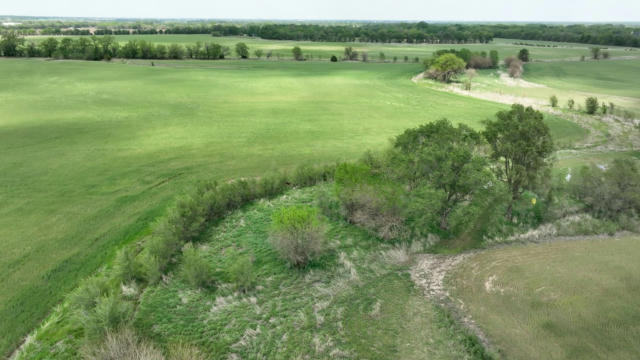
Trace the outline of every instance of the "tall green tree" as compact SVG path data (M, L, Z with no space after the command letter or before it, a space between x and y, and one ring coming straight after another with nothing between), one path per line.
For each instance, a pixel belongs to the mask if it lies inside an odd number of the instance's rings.
M249 49L245 42L240 42L235 45L235 51L238 57L242 58L243 59L247 59L249 56Z
M13 31L9 31L2 34L0 38L0 54L4 56L11 57L19 56L20 55L19 51L19 47L24 43L24 38L18 35L18 33Z
M41 48L44 55L44 56L48 57L52 57L56 50L57 50L58 44L58 40L52 37L48 37L50 38L45 39L40 45Z
M464 60L455 55L451 53L447 53L436 58L431 64L429 69L427 73L428 76L437 80L445 82L449 82L453 78L459 74L463 73L466 67Z
M520 50L518 54L518 59L522 61L523 62L529 62L530 60L529 50L525 48L524 48Z
M454 127L449 120L443 119L413 129L409 129L395 139L393 147L399 151L398 157L392 162L397 164L401 174L409 183L409 187L423 193L427 190L438 205L438 225L441 230L449 230L448 217L461 204L468 201L492 179L492 175L487 166L487 160L483 157L478 155L477 148L483 142L482 135L462 123Z
M540 180L550 175L548 171L551 165L549 158L554 148L553 142L549 128L543 121L543 114L530 107L525 107L519 104L514 104L509 111L501 111L496 114L496 119L484 121L486 128L483 133L491 149L491 158L498 163L494 168L496 176L505 183L510 191L511 196L506 215L511 221L513 204L519 199L525 190L533 190Z

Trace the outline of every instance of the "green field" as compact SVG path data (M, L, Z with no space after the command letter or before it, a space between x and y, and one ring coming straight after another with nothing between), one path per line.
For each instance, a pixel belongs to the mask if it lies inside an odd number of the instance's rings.
M637 359L640 355L640 345L637 340L640 336L640 316L638 299L640 295L640 237L623 237L597 240L568 241L545 244L507 247L484 252L463 263L452 275L449 282L453 290L453 296L460 299L473 318L487 334L493 343L507 359Z
M259 175L266 171L292 167L303 162L322 163L359 157L365 149L376 149L387 144L388 139L407 128L443 117L475 126L505 106L422 88L408 80L421 69L418 65L390 65L386 64L204 61L157 62L154 68L146 62L118 63L0 59L0 80L4 85L0 90L0 195L4 204L0 210L0 238L3 242L3 255L0 259L0 319L0 353L4 353L40 321L59 300L83 278L104 263L118 245L139 236L174 197L199 179L219 179Z
M387 61L392 61L395 55L400 63L404 61L404 56L408 56L412 62L415 57L422 59L432 56L433 52L442 49L459 48L467 48L473 51L484 51L497 50L502 58L509 56L514 56L524 47L529 49L533 61L563 60L577 60L583 55L589 57L590 52L589 45L581 44L528 41L526 43L544 44L550 47L515 45L521 40L503 39L496 39L488 44L396 44L345 42L321 42L278 40L266 40L258 38L244 37L213 37L205 34L197 35L170 35L115 35L118 42L124 43L130 40L144 40L156 43L169 44L173 43L192 44L198 41L203 42L215 42L233 49L237 42L244 42L249 46L252 58L254 50L261 49L265 52L272 51L274 58L278 53L284 58L292 58L291 49L295 46L300 46L305 54L311 54L316 58L328 60L332 54L340 57L343 53L345 47L350 46L360 52L367 52L371 60L379 59L379 53L384 51ZM610 47L608 50L613 57L632 56L640 57L640 51L636 49L631 50L627 48L617 47ZM47 36L35 36L30 38L40 41Z

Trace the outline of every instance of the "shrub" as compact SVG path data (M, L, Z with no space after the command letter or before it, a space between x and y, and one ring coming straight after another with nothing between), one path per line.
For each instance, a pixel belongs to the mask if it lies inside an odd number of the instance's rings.
M336 220L343 218L344 214L343 215L341 204L339 200L328 190L324 190L319 193L316 199L316 204L319 209L323 215L331 219Z
M125 247L118 252L115 259L112 271L112 276L117 281L126 283L131 281L144 279L144 270L141 263L136 259L137 253L136 248L130 247Z
M585 106L587 114L595 114L599 106L598 99L595 97L588 97L585 101Z
M334 55L332 55L330 59L331 62L337 62L338 60L338 58Z
M152 346L152 345L140 340L131 329L124 328L117 331L108 331L105 336L103 341L96 343L91 343L83 348L81 352L83 358L95 360L163 360L165 359L161 351Z
M270 241L272 245L282 258L287 261L293 266L300 267L304 266L310 261L321 254L326 250L326 243L324 235L325 230L318 217L317 209L306 206L291 206L278 209L272 216L272 227Z
M523 70L523 64L520 60L514 59L508 66L508 72L510 77L514 78L518 78L522 76Z
M198 288L204 288L211 287L214 283L210 266L208 262L207 262L193 245L192 243L187 243L183 248L182 265L181 263L180 275L183 280L193 287Z
M91 311L96 305L99 299L108 295L110 289L107 277L98 275L90 277L81 282L80 286L74 291L72 293L69 299L70 301L71 308L79 312Z
M529 53L528 49L524 48L520 50L518 54L518 59L523 62L529 62L530 60Z
M567 105L568 109L573 110L575 105L575 101L573 99L569 99L567 103Z
M94 308L87 311L84 311L79 314L80 320L84 330L85 336L89 339L98 339L104 337L107 332L116 330L128 323L133 311L132 304L124 300L115 294L99 297Z
M602 58L605 59L609 59L610 57L610 53L607 51L603 51L602 54Z
M473 55L470 59L467 65L468 65L469 68L478 69L486 69L491 68L494 66L492 60L492 59L478 55Z
M404 56L403 60L404 58L404 62L408 62L409 61L409 57L408 56Z
M427 75L430 78L444 82L449 82L453 78L464 71L466 65L464 60L453 54L447 53L436 58L430 65Z
M253 269L253 265L251 259L247 256L242 256L232 265L228 268L228 273L231 280L235 285L237 289L243 292L246 292L254 288L256 280L256 276Z
M553 94L550 98L550 103L551 107L557 107L558 103L558 98L554 95Z
M170 345L168 351L170 360L204 360L208 358L196 347L180 343Z

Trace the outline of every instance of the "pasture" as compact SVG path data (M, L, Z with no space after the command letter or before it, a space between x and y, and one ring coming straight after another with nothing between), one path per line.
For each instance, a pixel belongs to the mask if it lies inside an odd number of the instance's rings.
M505 106L422 88L408 80L421 69L413 64L391 66L387 64L219 61L156 62L155 68L147 62L120 63L1 59L0 76L3 86L0 90L0 196L4 201L0 213L0 237L3 243L0 288L0 353L5 353L33 328L68 291L112 256L118 246L144 234L154 218L161 214L171 199L198 180L258 176L271 169L290 168L301 163L326 163L359 157L365 149L375 149L406 128L443 117L475 126Z
M464 303L464 307L505 359L637 359L640 355L640 345L637 340L640 336L640 315L638 299L640 295L640 239L634 235L615 238L595 239L504 247L483 252L464 262L452 273L448 281L453 296Z

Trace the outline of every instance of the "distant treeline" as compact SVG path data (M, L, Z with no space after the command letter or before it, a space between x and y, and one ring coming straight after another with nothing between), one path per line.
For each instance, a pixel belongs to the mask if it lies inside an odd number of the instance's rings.
M526 40L569 42L636 47L640 47L640 27L607 24L589 25L503 24L430 24L425 22L411 23L363 23L341 24L262 24L254 23L240 24L201 22L189 23L166 23L162 22L128 23L110 23L108 26L102 23L92 23L47 22L40 25L33 21L11 27L25 35L39 34L44 35L87 35L91 33L98 35L157 34L210 34L216 36L249 36L277 40L296 40L342 42L358 41L363 42L412 43L486 43L495 38L508 38Z

